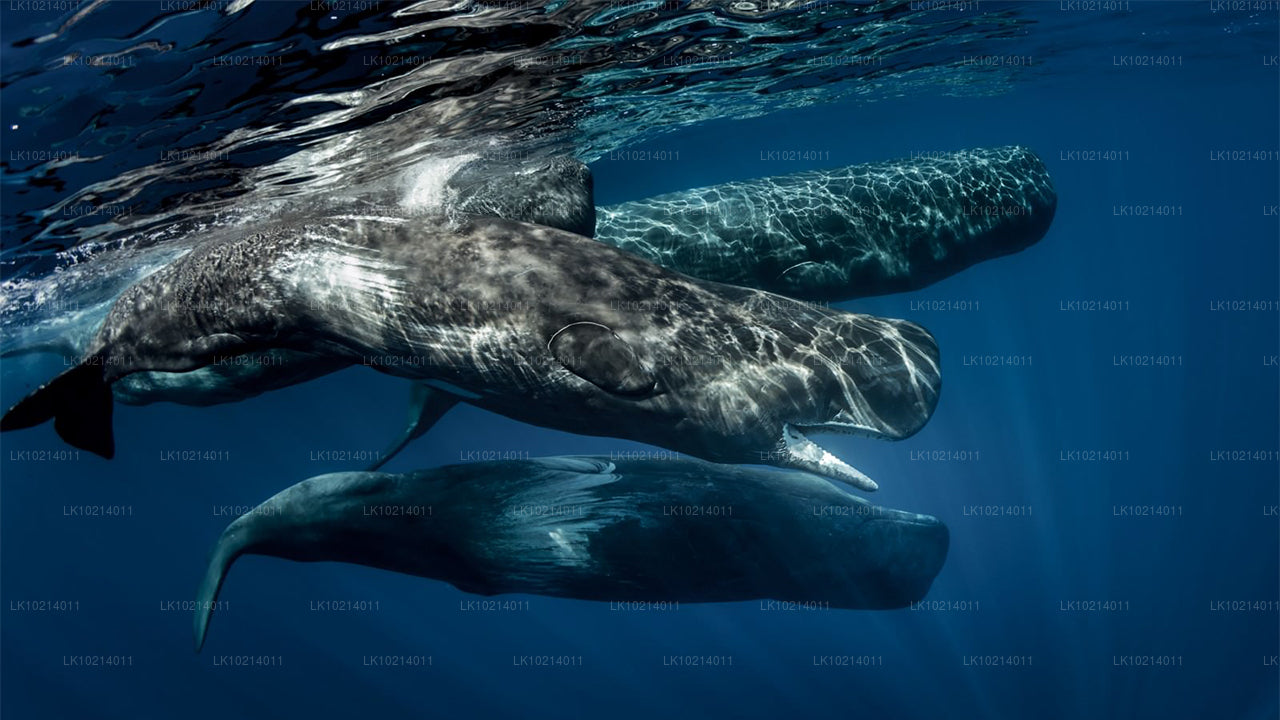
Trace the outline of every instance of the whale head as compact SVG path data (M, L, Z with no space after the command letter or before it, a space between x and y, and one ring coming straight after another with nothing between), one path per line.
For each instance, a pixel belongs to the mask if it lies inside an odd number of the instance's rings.
M906 321L840 312L816 319L806 313L780 324L776 321L734 328L734 342L723 351L730 358L736 350L744 360L728 376L749 375L737 393L723 385L708 388L700 401L719 412L743 412L738 456L728 459L734 462L749 462L798 469L837 479L869 492L879 486L870 478L821 446L813 437L820 434L848 434L895 441L913 435L925 425L936 407L941 387L938 347L930 334L919 325ZM801 317L810 319L802 326L795 323Z
M637 312L600 322L578 322L558 329L547 344L550 351L574 377L569 382L587 381L595 395L587 398L586 406L563 414L585 418L581 432L620 435L717 462L759 464L804 470L845 482L864 490L876 490L876 482L820 446L811 436L827 432L894 440L913 435L928 421L937 403L941 386L938 348L930 333L914 323L828 309L764 292L707 284L710 295L691 294L679 308L646 306L643 320L636 320Z

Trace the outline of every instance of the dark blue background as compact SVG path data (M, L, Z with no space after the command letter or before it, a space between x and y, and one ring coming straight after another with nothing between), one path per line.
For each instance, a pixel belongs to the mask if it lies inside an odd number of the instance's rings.
M607 605L530 597L527 612L460 613L461 593L439 583L351 566L246 557L231 572L203 655L191 653L191 613L161 610L162 603L192 599L210 545L231 518L214 516L214 505L251 505L306 477L359 464L312 462L313 450L380 450L404 415L405 383L357 369L246 402L206 409L159 406L117 409L118 458L38 463L11 460L13 452L61 448L50 426L4 436L0 710L6 718L47 717L611 716L1061 717L1264 718L1277 716L1277 621L1272 611L1212 612L1216 600L1276 601L1278 569L1277 494L1277 368L1264 363L1278 348L1277 217L1263 211L1277 202L1277 72L1253 54L1196 65L1194 51L1174 49L1189 58L1181 68L1113 68L1111 54L1068 55L1075 67L991 98L914 97L860 106L827 106L693 128L638 149L678 151L679 161L594 163L600 205L708 183L976 146L1023 143L1044 157L1060 193L1059 213L1046 239L1021 254L984 264L920 292L848 303L845 308L920 321L938 338L946 386L935 417L919 435L898 443L832 437L823 443L882 484L874 502L938 516L951 527L952 552L929 598L978 603L978 611L762 611L756 603L683 607L672 613L613 612ZM539 455L620 451L635 445L532 428L463 406L392 463L400 471L454 462L468 450L510 450ZM58 367L10 365L3 376L6 405ZM515 668L513 654L581 654L581 668ZM63 655L132 655L132 668L63 668ZM732 668L665 668L664 655L732 655ZM431 655L431 668L365 668L363 655ZM132 505L131 518L67 518L64 505ZM281 655L282 668L215 668L216 655ZM815 655L882 655L879 668L815 668ZM1112 658L1128 655L1180 655L1181 667L1116 668ZM1113 505L1181 505L1180 517L1114 517ZM1115 367L1113 355L1181 355L1179 367ZM912 450L975 450L981 459L967 462L912 462ZM830 153L825 162L762 162L761 150L811 150ZM360 613L313 612L312 601L377 600L379 610ZM966 367L966 355L1030 355L1030 367ZM225 462L161 462L162 450L226 450ZM77 600L76 613L12 611L11 601ZM974 517L963 509L976 504L1031 506L1029 517ZM1116 217L1114 206L1181 205L1177 217ZM971 655L1032 656L1031 667L965 667ZM1127 462L1063 462L1061 451L1124 450ZM1118 599L1128 611L1063 613L1060 602ZM1123 312L1063 312L1060 301L1125 301ZM1125 161L1068 161L1059 153L1074 150L1122 150ZM1211 312L1210 302L1237 299L1270 302L1269 311ZM1268 450L1271 461L1210 462L1216 450ZM1269 150L1269 161L1210 161L1214 150ZM977 303L971 311L912 310L921 299ZM1208 31L1204 43L1232 41Z

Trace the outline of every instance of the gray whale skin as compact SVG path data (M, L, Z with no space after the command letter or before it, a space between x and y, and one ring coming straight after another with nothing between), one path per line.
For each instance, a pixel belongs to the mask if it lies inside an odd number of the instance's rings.
M494 218L471 218L456 226L437 219L339 216L316 218L301 227L288 222L201 246L128 288L115 302L80 363L29 394L0 419L0 432L32 427L50 420L67 443L109 458L114 454L112 384L137 372L187 372L256 352L287 350L320 355L336 365L365 365L394 376L425 382L446 397L425 411L434 418L460 400L523 422L579 434L627 438L717 462L765 464L808 470L873 491L877 484L809 439L811 432L841 432L887 439L904 439L922 428L936 407L941 387L938 347L927 331L912 323L828 309L773 294L686 277L614 248L566 231Z
M198 593L194 623L196 650L202 647L218 594L231 564L241 555L256 554L307 562L346 562L444 581L466 592L484 595L518 593L601 601L723 602L768 599L811 602L844 609L894 609L922 600L943 564L950 544L948 530L937 518L874 506L820 477L801 472L717 465L694 460L619 460L591 457L555 457L523 461L477 462L402 474L346 472L318 476L289 487L230 524L215 544Z
M701 278L762 289L802 299L833 301L915 290L962 271L973 264L1020 251L1043 238L1056 212L1057 195L1043 162L1027 148L1012 146L951 152L919 159L889 161L726 183L600 208L597 213L596 238L663 266Z

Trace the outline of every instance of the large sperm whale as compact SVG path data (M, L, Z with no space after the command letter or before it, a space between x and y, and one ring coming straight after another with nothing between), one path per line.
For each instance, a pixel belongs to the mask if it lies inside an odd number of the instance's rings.
M217 597L230 566L240 555L257 554L307 562L330 561L352 563L445 581L466 592L488 595L518 593L603 601L715 602L771 599L809 603L822 608L897 609L924 598L948 551L948 529L936 518L874 506L819 477L797 472L724 466L692 460L617 460L587 457L562 457L524 461L471 463L403 474L354 472L320 475L285 489L227 526L214 548L198 593L194 630L197 651L203 645Z
M132 286L116 300L81 362L21 400L0 419L0 430L8 431L54 421L56 431L70 444L110 458L114 451L111 384L136 372L193 370L247 353L286 350L315 354L430 384L453 398L529 423L581 434L630 438L717 462L766 464L808 470L870 490L876 483L812 441L807 434L825 430L898 440L919 431L934 411L941 385L937 348L932 336L915 324L818 307L770 293L700 280L672 272L623 251L565 231L495 218L474 218L454 226L436 219L342 215L299 225L285 223L203 245Z
M833 301L919 289L979 262L1022 250L1044 237L1056 211L1057 195L1043 162L1029 149L1014 146L971 150L728 183L599 208L597 216L596 239L684 273L710 280L747 286L805 299Z

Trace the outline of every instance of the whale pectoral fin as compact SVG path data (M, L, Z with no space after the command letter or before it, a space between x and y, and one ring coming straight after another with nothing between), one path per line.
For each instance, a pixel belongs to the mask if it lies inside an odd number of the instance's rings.
M578 322L567 326L554 334L548 344L548 349L565 368L586 380L611 393L621 395L644 395L650 393L656 385L656 377L642 363L634 348L606 326L589 322Z
M108 459L114 456L114 442L112 426L113 398L110 386L104 379L105 360L96 356L62 373L21 400L0 419L0 432L32 427L53 419L56 431L62 439L72 446L92 452Z
M413 383L411 391L409 413L406 425L401 435L384 450L376 461L365 470L370 471L376 470L401 451L409 442L422 436L446 413L458 403L460 398L445 392L435 389L423 383Z

